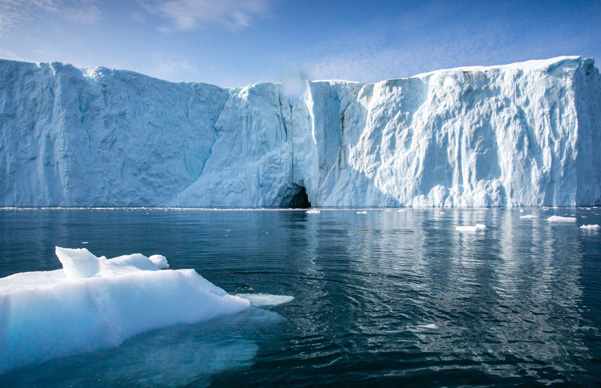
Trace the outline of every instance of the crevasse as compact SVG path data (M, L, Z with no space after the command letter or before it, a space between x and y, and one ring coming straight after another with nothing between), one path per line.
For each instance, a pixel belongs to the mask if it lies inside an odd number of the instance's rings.
M109 206L286 207L303 189L313 207L377 207L586 206L601 204L601 153L596 148L601 142L601 80L592 58L564 57L501 66L463 68L437 71L408 78L365 84L342 81L308 81L303 95L287 96L281 84L265 83L230 89L199 83L171 83L131 72L103 68L81 69L58 63L46 64L0 61L0 206Z

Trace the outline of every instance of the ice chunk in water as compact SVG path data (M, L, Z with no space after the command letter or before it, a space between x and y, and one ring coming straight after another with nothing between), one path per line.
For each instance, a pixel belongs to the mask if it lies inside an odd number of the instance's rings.
M141 332L182 323L195 323L226 314L238 313L251 306L248 300L230 295L205 279L192 269L182 270L161 270L148 258L141 254L127 255L108 260L104 257L98 258L86 249L69 249L57 247L55 252L63 264L64 270L19 273L0 279L0 373L28 364L79 353L93 351L101 348L117 346L126 339Z
M488 229L485 225L481 224L477 224L474 226L457 226L455 229L459 232L473 233L476 232L484 232Z
M574 217L555 216L552 216L547 219L548 222L576 222L576 218Z

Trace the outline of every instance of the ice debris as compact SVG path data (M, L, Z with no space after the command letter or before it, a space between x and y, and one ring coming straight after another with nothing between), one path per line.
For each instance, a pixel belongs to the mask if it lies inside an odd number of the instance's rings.
M474 226L458 226L454 229L459 232L471 233L478 232L486 232L488 228L487 229L486 225L481 224L477 224Z
M575 222L577 221L575 217L554 216L553 216L551 216L546 220L549 222Z

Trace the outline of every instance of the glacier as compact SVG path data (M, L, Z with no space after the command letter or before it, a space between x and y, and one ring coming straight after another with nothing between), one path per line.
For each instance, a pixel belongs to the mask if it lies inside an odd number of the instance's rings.
M0 206L159 206L225 208L330 207L406 207L575 206L601 205L601 153L596 148L601 142L601 78L592 58L561 57L500 66L456 68L370 84L342 81L307 81L298 93L287 93L285 84L263 83L237 88L224 88L202 83L172 83L128 71L99 68L81 69L61 63L39 64L0 60Z

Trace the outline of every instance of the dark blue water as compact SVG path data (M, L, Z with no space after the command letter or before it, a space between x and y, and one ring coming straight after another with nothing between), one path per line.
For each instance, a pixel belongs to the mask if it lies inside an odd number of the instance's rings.
M444 210L368 211L367 215L349 211L326 211L313 215L297 211L70 210L0 211L0 277L23 271L59 269L59 263L53 252L54 246L86 247L96 254L109 257L135 252L166 255L173 269L194 268L207 279L231 293L265 293L295 296L293 302L269 308L252 308L244 313L194 325L182 325L142 334L125 342L121 347L28 366L0 376L0 386L304 386L327 385L370 386L601 386L601 234L578 229L580 224L601 224L600 209L496 210ZM484 234L460 234L454 226L484 223L490 229ZM578 223L552 224L545 220L552 215L575 215ZM536 214L535 220L519 219L523 214Z

